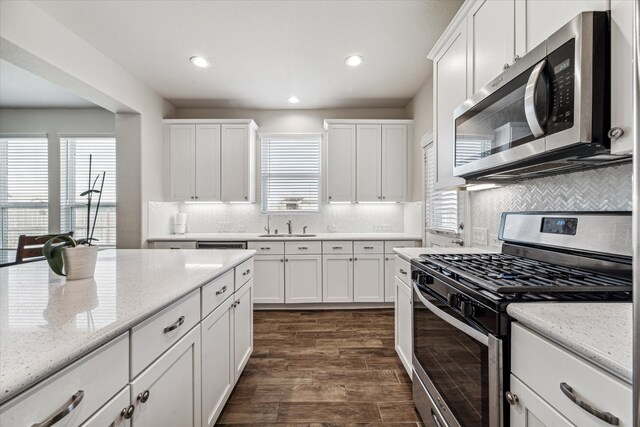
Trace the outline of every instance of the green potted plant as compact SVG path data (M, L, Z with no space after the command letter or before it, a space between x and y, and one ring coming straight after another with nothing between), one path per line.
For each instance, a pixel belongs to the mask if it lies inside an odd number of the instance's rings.
M82 197L87 196L87 217L86 238L76 239L69 235L60 235L46 236L48 240L43 247L43 253L52 271L61 276L65 276L69 280L86 279L94 276L98 247L92 243L97 240L93 236L98 215L106 173L99 174L91 184L91 172L92 156L90 156L89 165L89 189L80 195ZM98 194L98 200L95 211L92 228L90 228L91 207L93 194ZM96 189L97 180L102 177L100 190Z

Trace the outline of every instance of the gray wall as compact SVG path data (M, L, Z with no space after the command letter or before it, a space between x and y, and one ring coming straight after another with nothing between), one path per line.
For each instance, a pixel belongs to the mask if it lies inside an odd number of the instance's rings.
M433 79L431 74L406 108L410 117L413 117L414 121L413 148L410 152L410 159L412 167L412 193L412 201L423 201L424 197L423 160L423 154L421 144L421 139L424 134L433 130Z

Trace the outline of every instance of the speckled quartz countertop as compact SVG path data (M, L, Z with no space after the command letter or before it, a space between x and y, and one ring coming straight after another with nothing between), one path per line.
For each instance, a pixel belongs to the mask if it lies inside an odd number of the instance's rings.
M321 240L321 241L342 240L367 240L371 241L376 240L384 241L395 240L421 240L422 236L405 233L318 233L308 232L314 236L304 237L285 237L283 234L276 237L261 237L264 233L189 233L181 235L167 235L148 237L148 242L158 241L264 241Z
M454 248L432 247L415 247L411 248L395 248L394 251L403 258L407 260L410 260L417 257L422 254L463 254L486 253L495 253L496 251L471 247L458 247Z
M51 272L45 261L0 268L0 404L124 332L146 318L251 257L256 252L251 250L200 251L196 250L108 250L99 252L95 278L68 282Z
M542 335L597 365L628 383L632 383L632 303L512 303L507 308L507 312L521 324Z

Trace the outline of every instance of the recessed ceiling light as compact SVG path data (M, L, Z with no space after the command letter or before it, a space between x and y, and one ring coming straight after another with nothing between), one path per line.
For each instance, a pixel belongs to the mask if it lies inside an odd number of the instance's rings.
M347 66L354 67L361 65L363 62L363 56L354 55L346 58L345 62Z
M294 104L296 104L300 102L300 99L296 96L292 96L288 98L288 102Z
M204 58L199 56L194 56L190 58L190 62L196 66L202 68L206 68L210 66L209 62Z

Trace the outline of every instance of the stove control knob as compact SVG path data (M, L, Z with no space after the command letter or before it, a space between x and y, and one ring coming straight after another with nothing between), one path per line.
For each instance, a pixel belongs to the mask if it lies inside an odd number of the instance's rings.
M474 311L474 306L471 302L467 301L462 301L460 304L460 310L463 316L467 317L471 317L474 315L475 309Z
M460 302L460 297L456 294L451 293L449 294L448 295L448 301L449 305L453 308L459 308L461 301Z

